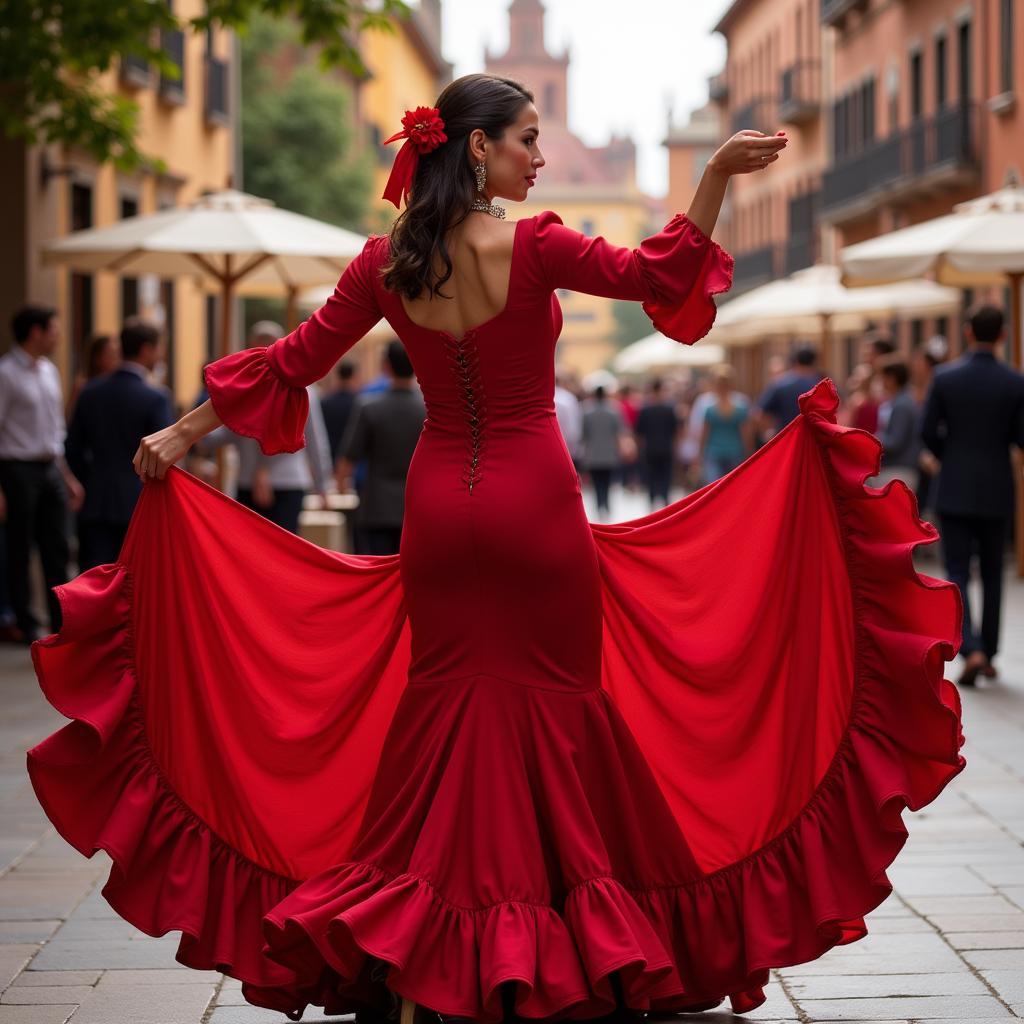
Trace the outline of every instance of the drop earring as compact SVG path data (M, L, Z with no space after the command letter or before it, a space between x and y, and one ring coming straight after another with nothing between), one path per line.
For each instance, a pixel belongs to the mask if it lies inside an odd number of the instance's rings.
M502 207L492 204L484 196L478 196L471 205L470 210L485 212L497 218L502 219L506 218L506 210ZM477 185L477 193L483 193L486 183L486 164L482 161L474 167Z

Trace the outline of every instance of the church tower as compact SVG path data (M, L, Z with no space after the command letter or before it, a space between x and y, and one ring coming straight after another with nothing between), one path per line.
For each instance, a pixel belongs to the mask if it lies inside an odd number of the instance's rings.
M487 72L523 82L534 94L537 108L543 124L567 127L567 79L570 56L568 48L559 57L549 54L544 43L544 22L545 10L541 0L512 0L509 10L509 45L505 54L492 54L489 49L484 53Z

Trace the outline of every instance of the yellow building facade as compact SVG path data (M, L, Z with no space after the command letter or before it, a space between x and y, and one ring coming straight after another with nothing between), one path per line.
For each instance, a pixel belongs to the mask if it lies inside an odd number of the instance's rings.
M189 404L199 389L201 367L213 349L212 304L203 288L191 278L124 278L110 272L85 275L42 265L41 248L48 241L78 230L109 225L123 218L189 203L206 191L230 186L236 165L237 64L235 38L223 29L197 34L184 30L166 35L162 43L182 69L181 79L161 78L156 69L138 61L124 61L98 81L107 91L132 97L140 106L138 145L146 154L164 160L166 171L122 173L109 164L98 165L89 155L60 147L0 140L0 162L6 187L0 191L0 218L15 227L3 256L3 272L0 276L0 316L6 329L13 311L28 301L57 308L63 328L63 342L55 358L67 389L83 368L88 339L95 334L117 334L126 315L140 314L163 324L167 339L167 380L180 406ZM174 12L181 24L203 12L203 0L174 0Z

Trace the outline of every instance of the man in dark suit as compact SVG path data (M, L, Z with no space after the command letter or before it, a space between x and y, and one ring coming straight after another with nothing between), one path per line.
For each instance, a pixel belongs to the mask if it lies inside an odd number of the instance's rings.
M406 476L426 417L425 403L415 381L412 365L402 343L395 339L388 344L385 355L385 369L391 379L390 389L356 405L341 445L338 469L339 480L344 481L360 460L367 459L367 477L360 494L360 503L355 512L356 553L382 555L398 553L404 512Z
M122 362L112 373L89 383L82 391L69 426L65 449L68 461L85 486L85 500L79 515L79 571L116 561L142 485L131 461L142 437L170 425L174 416L167 394L148 384L146 378L162 356L162 341L158 328L137 318L128 319L121 333Z
M1009 446L1024 446L1024 377L996 359L995 349L1004 337L1002 310L992 305L981 305L972 312L963 328L969 349L963 357L936 369L926 401L922 427L922 440L940 461L936 506L939 516L948 577L960 587L964 605L962 652L966 663L958 683L973 687L980 672L991 678L997 674L992 662L998 648L1004 548L1014 491ZM972 555L976 546L983 588L983 606L980 631L974 628L967 592Z

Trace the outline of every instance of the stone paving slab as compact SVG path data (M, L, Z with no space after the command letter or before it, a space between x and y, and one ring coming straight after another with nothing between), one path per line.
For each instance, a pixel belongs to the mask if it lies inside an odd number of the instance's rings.
M75 1024L110 1024L115 1021L133 1024L194 1024L202 1019L215 994L216 986L208 982L189 984L158 985L140 984L133 985L109 984L105 975L83 1001L74 1018ZM277 1015L279 1024L283 1015Z
M928 997L803 1000L800 1005L812 1021L852 1020L860 1021L867 1017L879 1020L894 1019L970 1021L983 1016L995 1019L1012 1017L1011 1012L991 996L949 996Z
M93 986L99 981L102 971L36 971L29 969L21 973L13 982L13 987L56 986Z
M29 1006L8 1006L0 1005L0 1024L65 1024L78 1009L77 1005ZM116 1024L130 1024L125 1021Z
M989 990L980 978L971 973L961 971L954 973L919 974L909 975L841 975L796 977L789 980L788 987L794 998L802 1005L807 1000L933 996L989 995Z
M7 1004L18 1005L83 1003L93 991L92 986L22 986L12 985L0 997L0 1005Z

